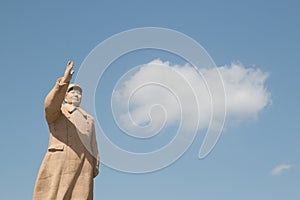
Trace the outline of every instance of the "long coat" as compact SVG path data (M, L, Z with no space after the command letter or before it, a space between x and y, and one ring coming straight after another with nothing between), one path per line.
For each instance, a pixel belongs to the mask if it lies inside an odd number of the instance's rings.
M50 135L49 140L48 150L42 162L37 178L33 196L33 200L89 200L93 199L93 178L98 175L99 165L99 156L98 152L93 118L83 110L80 108L75 108L67 103L62 105L69 83L61 83L61 79L58 79L57 83L47 96L45 100L45 113Z

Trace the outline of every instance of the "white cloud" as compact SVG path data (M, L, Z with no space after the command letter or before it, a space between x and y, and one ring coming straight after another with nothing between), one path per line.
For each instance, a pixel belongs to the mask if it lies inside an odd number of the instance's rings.
M268 76L268 73L263 73L260 69L250 68L246 68L240 64L231 64L231 66L227 66L221 67L219 69L222 75L224 81L224 85L226 90L227 100L227 110L229 115L239 118L247 118L256 117L259 111L261 110L270 103L270 93L266 89L264 83Z
M284 170L287 170L293 167L293 165L289 164L282 164L277 166L271 171L272 176L273 175L277 175L281 174Z
M212 102L210 94L207 88L206 83L212 84L207 87L214 87L214 83L216 78L214 69L201 69L202 78L188 63L183 66L175 65L171 66L169 62L163 62L157 59L143 66L129 76L120 81L113 95L112 104L115 118L120 127L127 132L136 132L135 135L143 133L145 137L153 134L159 132L164 125L172 125L182 121L183 117L186 121L182 125L185 130L195 129L195 123L198 124L197 130L208 128L212 113ZM227 99L226 110L227 117L240 120L244 120L257 117L257 114L271 102L270 95L265 86L265 82L269 74L264 72L257 68L247 68L239 63L234 63L229 66L217 67L223 79ZM217 90L215 94L215 98L219 98L219 101L223 101L221 95L223 91ZM221 105L214 105L215 113L222 113ZM199 113L196 112L198 107Z

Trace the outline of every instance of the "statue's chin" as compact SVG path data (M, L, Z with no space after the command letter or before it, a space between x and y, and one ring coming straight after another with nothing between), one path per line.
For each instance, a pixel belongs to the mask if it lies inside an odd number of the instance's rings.
M80 102L72 102L72 105L76 107L79 107L80 106Z

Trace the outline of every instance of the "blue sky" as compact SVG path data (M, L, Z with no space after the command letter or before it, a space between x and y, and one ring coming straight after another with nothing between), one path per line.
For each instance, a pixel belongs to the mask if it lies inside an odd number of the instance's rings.
M62 76L65 65L69 59L75 61L75 71L94 47L112 35L129 29L148 26L170 28L190 36L204 47L218 66L231 65L232 62L239 62L246 67L255 67L270 74L264 85L270 93L272 103L260 110L257 118L228 123L218 143L208 157L202 160L198 160L198 152L204 136L199 135L185 154L171 166L153 173L143 174L133 174L123 173L102 165L100 174L95 181L95 199L165 199L254 200L279 200L283 199L294 200L300 199L299 187L300 183L299 107L300 98L298 90L300 82L299 76L300 72L298 65L300 25L300 1L235 1L228 1L98 1L83 2L59 1L45 3L30 1L19 2L15 1L0 1L0 64L2 72L0 81L2 88L1 102L2 103L0 153L2 160L0 167L0 189L1 199L31 199L35 181L40 165L47 148L48 138L48 130L44 115L43 104L44 98L58 77ZM112 68L106 78L112 82L132 66L148 63L156 58L180 64L181 60L163 52L151 51L125 57L114 63L115 66L124 64L124 68ZM102 95L110 92L112 85L100 87L96 97L100 115L108 121L105 125L108 130L116 130L115 125L111 121L111 114L106 110L102 110L101 106L110 101L109 95ZM271 173L273 169L284 164L293 166L282 171L278 174Z

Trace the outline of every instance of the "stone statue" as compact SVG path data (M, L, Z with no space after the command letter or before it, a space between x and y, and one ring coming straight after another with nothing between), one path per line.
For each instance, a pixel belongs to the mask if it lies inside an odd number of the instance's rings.
M69 83L74 73L73 66L73 62L68 61L65 72L63 77L58 79L54 87L47 96L44 103L46 120L49 128L49 141L48 150L43 160L39 171L34 190L33 199L38 200L89 200L93 199L93 179L98 175L100 158L98 152L94 123L94 119L79 106L81 102L82 89L78 85Z

